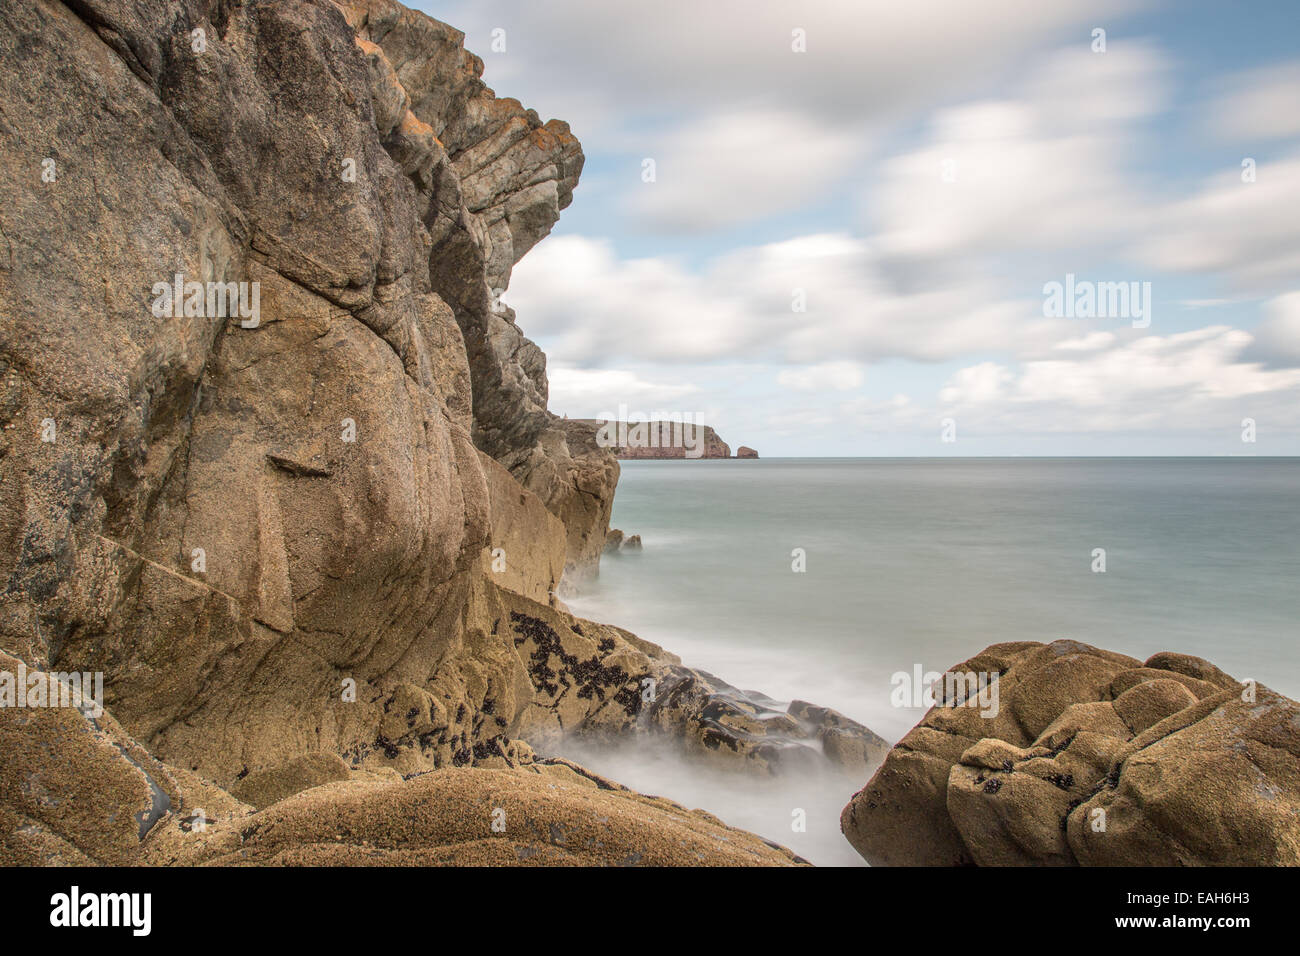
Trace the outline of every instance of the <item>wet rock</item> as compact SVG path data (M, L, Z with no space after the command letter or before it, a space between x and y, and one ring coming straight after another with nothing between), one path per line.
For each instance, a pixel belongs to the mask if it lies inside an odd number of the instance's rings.
M73 708L0 708L0 861L8 865L489 865L798 865L805 861L779 846L663 799L641 796L567 761L535 761L524 767L443 769L404 780L399 774L352 771L332 754L309 755L282 766L243 774L235 785L252 806L183 770L154 761L105 711L92 721ZM165 795L165 808L142 832L137 823L155 804L151 790ZM16 660L0 654L0 666L17 666Z

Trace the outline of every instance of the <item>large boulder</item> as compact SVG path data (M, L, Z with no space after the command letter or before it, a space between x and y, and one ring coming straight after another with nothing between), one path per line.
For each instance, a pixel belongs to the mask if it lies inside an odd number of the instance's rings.
M940 702L888 755L879 770L843 810L841 825L847 839L874 865L1300 865L1300 705L1264 687L1237 682L1207 661L1165 652L1143 662L1072 641L1048 644L994 645L948 673L997 673L997 715L953 701Z

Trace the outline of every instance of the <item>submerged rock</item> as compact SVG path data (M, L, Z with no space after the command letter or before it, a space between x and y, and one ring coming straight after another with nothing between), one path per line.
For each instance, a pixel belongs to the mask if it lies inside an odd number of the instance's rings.
M993 645L951 673L998 673L999 709L995 718L952 702L934 708L891 750L880 769L844 809L840 825L848 839L871 864L888 865L1300 865L1300 705L1260 685L1239 683L1205 660L1164 652L1144 662L1073 641Z
M637 534L625 536L624 532L619 529L611 529L605 539L604 553L608 555L626 552L640 552L643 548L641 536Z

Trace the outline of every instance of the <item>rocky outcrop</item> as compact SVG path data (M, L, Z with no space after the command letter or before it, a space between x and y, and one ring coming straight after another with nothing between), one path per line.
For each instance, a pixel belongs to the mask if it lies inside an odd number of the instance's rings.
M604 554L617 554L627 552L640 552L643 548L641 537L637 534L625 536L624 532L620 529L611 529L606 536L604 550Z
M730 827L703 811L689 810L664 799L639 795L561 762L536 763L521 772L469 768L426 774L409 781L352 780L320 787L280 802L259 813L218 824L195 840L181 842L171 854L164 838L149 855L151 861L189 865L243 865L558 866L792 866L806 862L789 851Z
M325 749L362 762L385 749L387 714L398 706L428 714L454 756L484 742L472 731L485 702L518 690L521 668L507 644L494 654L465 644L478 598L499 587L548 604L564 565L599 555L618 464L546 414L544 363L491 295L568 202L583 159L572 134L486 89L458 31L388 2L118 3L90 0L79 5L7 5L0 13L6 101L30 106L5 114L0 360L4 361L1 626L5 647L33 664L103 672L113 712L151 752L230 786L235 776ZM241 281L258 314L228 316L205 289ZM157 296L177 275L200 291L159 309Z
M405 144L410 129L420 130L420 159L407 161L429 185L430 281L434 292L451 307L463 335L472 384L474 441L544 502L569 530L568 568L571 574L586 575L597 565L618 475L617 464L581 430L568 426L547 410L546 356L517 328L514 311L501 301L514 264L548 232L571 200L584 160L579 143L562 120L545 122L514 99L498 99L481 81L483 61L463 48L464 34L390 0L346 0L342 5L366 55L375 102L394 103L382 115L396 117L405 98L408 117L386 135Z
M682 668L672 668L656 679L655 698L647 707L644 721L685 741L688 751L707 758L716 766L764 773L775 776L832 767L849 772L864 772L879 765L888 750L886 742L867 728L830 709L795 700L783 712L778 703L756 692L739 690L709 674Z
M565 569L567 535L563 523L551 513L537 497L519 485L504 468L486 455L481 455L481 463L487 482L490 507L490 545L485 557L486 567L494 583L543 604L555 605L557 589Z
M758 459L759 457L757 451L747 446L742 445L737 449L736 458L741 459Z
M653 728L646 688L695 678L674 657L622 630L575 619L554 596L562 578L590 572L604 547L618 463L589 427L548 413L544 358L498 301L515 261L545 235L571 196L583 159L570 130L486 89L460 32L386 0L142 0L0 5L0 242L0 678L16 669L102 674L105 711L0 707L0 862L359 861L367 842L398 860L457 859L444 827L416 837L399 820L417 805L453 807L475 789L514 788L527 826L577 833L566 811L605 805L622 820L653 819L647 833L606 845L645 862L789 860L789 856L636 797L538 759L528 741ZM505 843L522 859L615 860L584 843L537 843L527 830ZM366 836L322 850L307 816L340 821L373 806ZM583 788L550 817L535 805L543 773ZM681 694L661 722L682 734L710 726ZM222 834L208 856L167 842L193 832Z
M1300 865L1300 705L1260 685L1238 682L1204 660L1166 652L1143 661L1071 641L994 645L948 673L996 675L998 707L979 710L957 699L942 701L893 748L876 774L845 808L841 822L847 839L875 865Z
M691 811L663 799L641 796L563 760L519 762L502 755L483 766L426 773L405 781L398 772L350 770L335 754L311 753L276 771L250 774L237 781L238 798L189 772L154 759L107 714L89 720L72 708L0 708L0 858L6 865L726 865L791 865L804 862L789 852L698 811ZM17 665L15 660L0 655L0 667Z
M619 476L619 465L609 450L596 444L594 430L577 421L558 420L555 428L544 433L541 442L513 472L529 490L533 490L565 526L567 535L565 575L571 583L578 584L596 573L611 514L615 487Z

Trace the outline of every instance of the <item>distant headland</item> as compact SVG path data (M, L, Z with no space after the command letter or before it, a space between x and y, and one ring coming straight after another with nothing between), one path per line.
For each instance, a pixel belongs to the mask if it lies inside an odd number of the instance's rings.
M603 419L580 419L577 423L595 429L597 445L610 449L619 460L759 458L758 452L747 446L740 446L733 457L730 445L721 439L712 427L695 423L657 420L628 422Z

